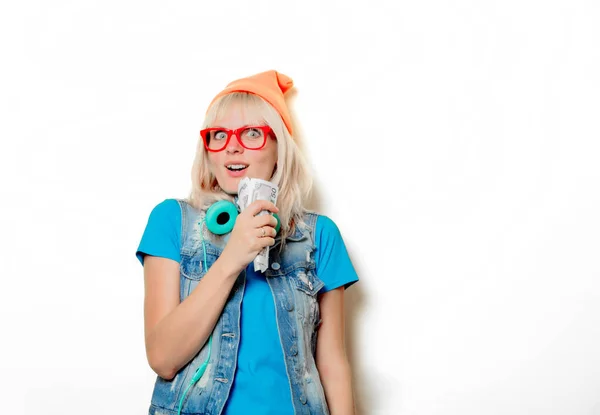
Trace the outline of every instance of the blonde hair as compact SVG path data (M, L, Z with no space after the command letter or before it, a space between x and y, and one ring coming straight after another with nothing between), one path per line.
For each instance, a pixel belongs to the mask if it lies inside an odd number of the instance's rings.
M281 249L285 243L285 238L293 233L295 229L295 225L304 223L303 218L312 188L312 180L306 160L303 154L285 126L281 117L275 109L258 95L244 92L235 92L218 98L209 109L205 117L202 128L206 128L212 126L215 120L227 113L233 105L240 104L244 110L246 116L254 116L253 121L264 123L271 127L277 142L278 157L275 172L270 181L277 185L279 189L276 205L279 209L278 215L281 222ZM206 210L210 205L219 200L228 200L233 201L234 197L226 193L220 188L215 176L211 173L205 147L201 136L199 137L192 169L192 188L189 198L185 200L198 210Z

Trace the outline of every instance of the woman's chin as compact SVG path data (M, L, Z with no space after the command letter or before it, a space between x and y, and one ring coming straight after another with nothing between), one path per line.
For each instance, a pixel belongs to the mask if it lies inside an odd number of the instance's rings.
M236 195L238 192L239 183L243 178L244 177L241 177L237 178L229 178L224 186L221 186L222 190L226 193L230 195Z
M226 193L230 195L237 195L238 191L239 184L241 180L247 177L251 177L253 176L248 176L247 172L243 172L246 174L241 174L237 177L226 177L224 185L219 187ZM264 180L271 180L269 179L262 178ZM253 177L256 178L260 178L262 177Z

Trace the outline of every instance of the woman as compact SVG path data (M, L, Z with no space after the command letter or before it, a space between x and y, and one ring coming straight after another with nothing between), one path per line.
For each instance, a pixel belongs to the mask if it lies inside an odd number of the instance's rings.
M207 112L192 170L193 191L187 200L166 199L152 210L136 255L144 267L145 289L144 319L147 359L157 376L149 414L353 414L354 408L350 369L344 346L344 290L358 280L338 228L331 219L308 211L304 208L311 185L307 165L293 138L293 129L283 94L294 85L290 78L275 71L268 71L232 82L214 98ZM232 230L221 235L208 230L206 212L214 203L237 202L238 185L244 177L266 180L278 186L277 206L270 202L258 200L250 204L237 216ZM270 247L266 272L255 271L253 261L264 247ZM264 210L273 214L256 215Z

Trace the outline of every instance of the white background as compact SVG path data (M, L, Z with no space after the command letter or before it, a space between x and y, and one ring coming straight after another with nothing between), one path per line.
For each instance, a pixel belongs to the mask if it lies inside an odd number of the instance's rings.
M289 102L316 179L317 208L338 223L362 281L347 291L348 342L359 414L442 415L600 415L600 191L600 28L600 4L596 1L381 1L233 1L210 2L102 1L4 2L0 9L0 162L2 209L0 217L1 412L15 414L146 414L155 377L146 361L143 338L143 271L134 254L152 208L166 198L188 196L193 155L203 114L212 97L231 80L274 68L292 77L297 87Z

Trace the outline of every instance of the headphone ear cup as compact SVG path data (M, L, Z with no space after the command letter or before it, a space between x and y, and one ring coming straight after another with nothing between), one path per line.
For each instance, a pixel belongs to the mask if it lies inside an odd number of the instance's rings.
M276 212L272 215L276 218L277 222L277 224L275 228L276 232L276 234L278 234L280 230L281 226L281 222L279 217Z
M231 232L233 228L238 215L238 211L236 206L231 201L221 200L211 205L207 210L205 219L207 227L212 234L221 235Z

